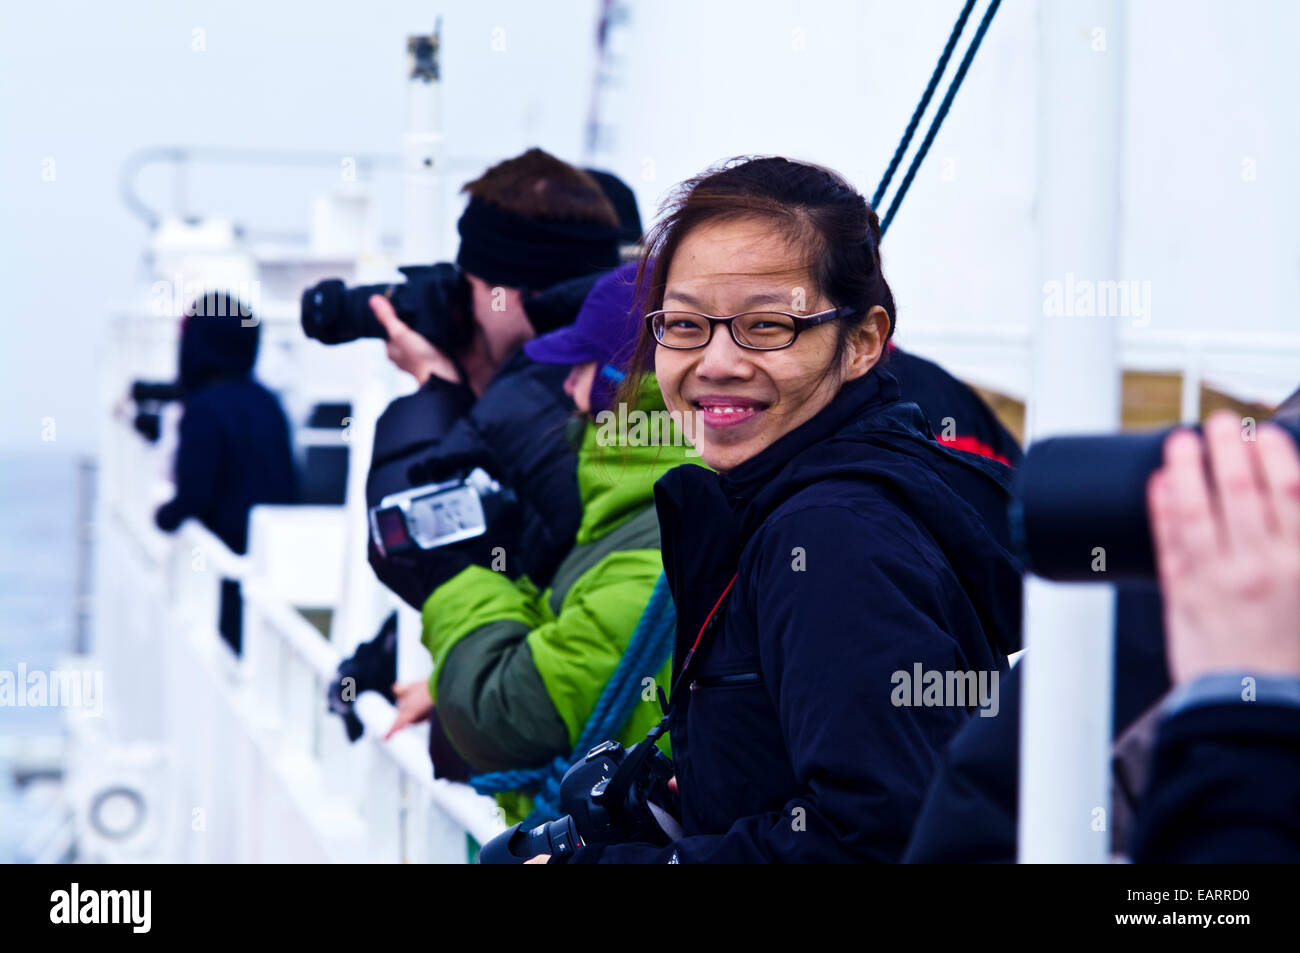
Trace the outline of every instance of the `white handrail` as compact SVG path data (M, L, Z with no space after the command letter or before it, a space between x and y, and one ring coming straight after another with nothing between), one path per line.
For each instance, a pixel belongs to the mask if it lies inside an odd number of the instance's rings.
M241 579L245 606L250 616L259 614L263 635L269 635L302 662L315 677L320 690L310 697L319 729L342 731L337 718L325 711L323 688L332 679L343 656L307 619L280 599L259 577L247 575L251 563L227 550L223 543L205 528L191 521L181 534L185 545L201 547L212 569L219 574ZM388 741L381 740L396 716L396 709L379 695L366 691L356 700L355 710L366 729L366 742L379 750L410 782L426 793L431 806L447 816L481 843L503 828L494 803L463 785L437 780L433 776L427 749L420 743L416 729L403 732ZM265 684L254 678L251 685ZM254 702L267 701L254 695Z
M318 677L327 681L333 677L341 660L341 654L321 637L320 632L297 611L279 600L260 579L250 578L244 581L242 589L245 604L260 612L279 638L301 658Z
M103 545L129 558L112 573L113 606L149 606L149 613L110 613L101 629L101 649L118 664L115 684L128 686L112 700L134 711L127 722L164 726L176 774L171 785L180 800L169 810L188 813L196 803L239 826L238 836L224 841L173 839L171 859L312 859L464 862L468 835L482 843L504 828L494 802L464 785L435 779L420 725L383 740L397 713L379 694L363 693L354 708L367 733L353 745L346 741L341 720L327 710L325 691L344 654L274 588L267 553L293 551L291 535L256 557L234 554L208 528L190 519L170 541L153 526L147 509L120 497L140 486L131 478L105 483ZM243 603L244 655L233 655L217 633L220 580L238 580ZM109 457L124 466L123 475L138 473L154 452L124 422L109 429ZM301 531L304 509L272 508L258 518L259 534ZM286 809L297 814L292 834L259 841L258 831L282 826ZM344 522L312 523L313 532L333 534ZM164 658L171 660L150 668L146 660ZM239 776L228 781L219 776L227 771ZM153 683L160 676L176 684ZM240 792L263 790L251 798Z
M421 746L416 734L406 730L379 745L381 751L421 787L429 792L437 805L482 844L504 829L494 801L482 797L465 785L434 778L429 770L428 750ZM364 692L356 699L355 710L368 735L381 739L396 718L396 710L384 697L372 692Z

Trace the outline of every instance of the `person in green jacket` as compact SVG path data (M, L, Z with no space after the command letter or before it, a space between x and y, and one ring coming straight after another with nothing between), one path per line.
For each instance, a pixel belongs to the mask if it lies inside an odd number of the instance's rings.
M581 425L577 478L583 513L573 548L560 565L549 589L540 592L525 576L517 580L478 565L468 567L432 593L423 606L423 642L434 658L434 671L428 683L428 707L406 715L408 723L436 707L443 732L460 755L479 774L540 767L572 753L606 685L621 660L662 571L657 515L653 503L653 484L670 469L692 459L694 452L667 413L655 379L646 380L634 408L612 406L622 364L630 358L641 316L633 301L634 264L613 271L594 286L573 324L527 343L524 349L536 362L573 365L565 389L583 415L575 420L571 440ZM640 741L662 716L654 686L667 684L669 659L665 655L637 679L638 701L615 738L627 745ZM530 790L497 794L509 822L522 820L533 808Z

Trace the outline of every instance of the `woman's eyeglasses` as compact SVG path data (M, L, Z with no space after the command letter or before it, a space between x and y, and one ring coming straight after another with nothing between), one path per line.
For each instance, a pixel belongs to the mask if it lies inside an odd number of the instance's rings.
M835 319L856 314L858 309L844 306L806 316L777 311L762 311L748 312L726 317L719 317L688 311L666 310L654 311L646 316L647 326L659 344L672 349L694 349L706 346L711 341L715 325L726 324L735 343L742 348L754 350L774 350L789 347L802 331Z

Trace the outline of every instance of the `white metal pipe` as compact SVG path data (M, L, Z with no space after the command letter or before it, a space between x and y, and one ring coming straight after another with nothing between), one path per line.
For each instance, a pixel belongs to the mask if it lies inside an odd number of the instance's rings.
M1181 395L1180 422L1184 424L1196 424L1200 418L1200 394L1203 375L1203 345L1198 336L1191 336L1186 343L1187 357L1183 367Z
M443 217L443 167L445 152L442 124L439 34L410 36L407 40L407 110L402 149L402 214L400 258L401 264L430 264L438 259ZM335 616L333 639L349 648L370 639L387 603L365 557L369 530L365 488L373 447L375 423L390 395L382 384L384 368L374 367L359 376L348 435L350 446L346 501L349 534L347 560L341 583L341 595ZM403 668L399 643L398 669Z
M403 212L401 256L403 263L431 263L441 256L440 240L444 234L445 212L443 199L446 156L441 97L441 36L437 33L427 37L408 37L408 110L403 142ZM420 641L420 619L403 604L398 609L397 675L400 681L428 678L432 662Z
M1081 281L1119 280L1120 208L1124 17L1119 0L1079 0L1070 3L1044 2L1038 6L1040 47L1038 198L1041 281L1031 349L1031 382L1027 413L1027 436L1115 430L1119 422L1120 386L1115 315L1077 316L1070 300L1051 300L1049 281L1067 289ZM1109 762L1114 588L1108 585L1061 585L1030 578L1025 585L1026 648L1021 735L1019 858L1022 862L1102 862L1109 854Z
M407 37L408 65L407 113L402 148L402 199L401 264L430 264L437 260L442 223L442 186L445 151L442 124L439 35Z
M1226 351L1245 356L1267 356L1276 351L1300 354L1300 334L1291 333L1242 331L1224 332L1187 331L1180 330L1161 331L1120 329L1119 340L1123 354L1137 356L1147 353L1178 352L1181 356L1180 363L1189 359L1189 353L1194 342L1205 354L1216 355ZM900 346L907 347L920 343L926 346L950 344L963 347L1026 348L1030 346L1036 329L1032 326L1020 325L985 327L943 322L928 322L907 327L905 336L900 337Z

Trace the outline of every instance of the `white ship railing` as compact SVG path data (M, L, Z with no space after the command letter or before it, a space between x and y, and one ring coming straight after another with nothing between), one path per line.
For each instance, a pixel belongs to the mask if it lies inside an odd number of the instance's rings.
M1216 386L1247 400L1273 404L1300 386L1300 333L1164 331L1127 329L1118 334L1119 362L1123 370L1145 370L1181 374L1180 420L1184 423L1198 422L1201 416L1202 386ZM1013 326L982 328L920 321L899 331L899 345L937 362L962 379L1024 400L1029 394L1030 328Z
M418 726L381 741L395 714L393 706L376 693L362 693L355 706L367 733L353 745L347 741L341 720L326 709L325 690L342 656L275 588L273 569L259 573L255 556L237 557L206 529L192 520L171 540L117 508L105 540L117 564L100 595L118 607L117 642L105 645L106 695L116 719L114 735L131 744L150 739L160 744L167 758L166 783L152 795L161 831L144 849L148 856L188 862L325 861L462 862L468 857L468 834L481 844L502 828L494 803L465 786L434 779L426 746L427 728ZM341 510L330 507L267 507L254 510L251 552L270 533L291 540L307 522L318 537L338 526ZM221 579L240 580L243 594L243 655L237 658L218 634Z
M363 692L354 705L366 733L354 745L347 741L342 720L328 712L324 693L341 659L374 633L386 609L355 530L363 505L255 507L250 516L249 556L239 557L194 519L170 537L153 526L153 510L168 493L174 425L156 446L136 435L126 414L106 422L100 457L94 664L104 672L103 718L74 715L67 788L82 858L107 861L258 862L465 862L472 847L504 828L495 804L466 786L434 779L427 749L428 726L414 726L383 742L396 710L380 695ZM134 376L159 377L176 343L150 315L124 315L114 323L107 343L106 408ZM388 397L355 381L370 374L357 351L345 387L359 421L351 437L355 472L369 459L369 428ZM238 658L218 634L221 579L239 580L243 598L243 653ZM94 807L102 794L119 789L135 792L114 810L127 819L113 831L112 812ZM329 610L329 640L300 610ZM408 657L398 668L403 678L419 677ZM363 487L349 485L349 499L364 502ZM271 343L281 334L278 321L268 321ZM407 635L416 614L403 606ZM136 826L131 803L145 805Z

